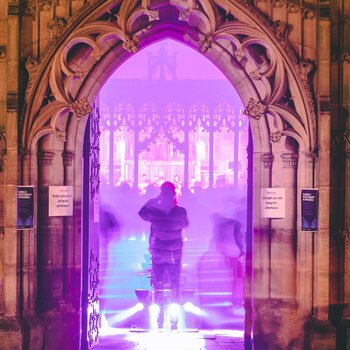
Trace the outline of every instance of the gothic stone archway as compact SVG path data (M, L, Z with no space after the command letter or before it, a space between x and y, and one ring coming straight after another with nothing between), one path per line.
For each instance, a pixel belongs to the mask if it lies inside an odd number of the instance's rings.
M246 295L246 332L248 337L252 330L256 341L286 348L304 338L303 328L315 305L328 307L327 295L318 295L315 300L312 294L312 251L311 236L301 235L297 224L300 211L297 201L299 188L313 186L313 166L312 155L315 147L316 119L308 77L312 67L310 63L298 61L286 38L286 25L279 21L272 23L247 2L219 0L180 1L89 1L70 22L57 21L57 31L40 63L32 58L26 62L30 74L26 96L26 105L22 128L23 168L23 183L38 186L38 210L47 203L47 187L51 185L72 185L74 189L74 217L52 219L45 217L38 221L37 233L38 245L36 250L35 240L24 245L28 251L38 254L38 271L51 278L53 283L39 279L37 286L32 284L29 276L24 275L23 285L28 286L28 298L23 302L24 316L36 314L35 288L48 303L39 306L40 312L47 316L51 310L72 305L74 310L79 310L81 257L80 248L82 240L81 223L82 168L81 164L83 137L87 118L92 112L92 104L101 87L115 69L130 56L153 42L169 37L184 43L199 51L222 70L235 87L246 107L245 114L251 125L253 144L253 227L248 242ZM260 190L265 187L282 187L286 189L286 204L288 209L285 219L273 220L260 217ZM58 344L49 339L52 333L45 330L45 339L51 350ZM318 282L327 283L327 277L321 274ZM53 250L58 243L63 247L63 251ZM79 334L79 321L72 325Z

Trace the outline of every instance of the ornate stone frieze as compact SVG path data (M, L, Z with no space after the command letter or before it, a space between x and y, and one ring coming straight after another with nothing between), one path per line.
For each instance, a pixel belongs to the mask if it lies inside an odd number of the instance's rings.
M265 112L267 108L262 102L254 100L254 98L250 98L246 107L243 113L244 114L257 120L258 120L262 117Z
M285 153L281 155L281 156L283 163L283 168L297 168L298 164L299 155L296 153Z
M40 165L52 165L53 161L54 156L55 158L55 153L53 152L40 150L39 152L38 150L38 154L37 154Z
M132 36L127 36L123 44L123 48L128 51L132 53L136 53L138 50L138 43L139 45L138 37L134 35Z
M257 70L254 70L250 72L249 71L249 76L254 80L260 80L262 76L259 70L260 69L255 69Z
M98 288L100 283L99 274L99 266L100 268L99 257L95 254L94 250L90 250L90 255L88 272L89 284L88 298L89 308L89 317L87 334L89 343L91 345L98 342L99 335L99 331L100 315L98 311L99 297Z
M278 142L281 140L282 134L280 131L276 131L276 132L271 133L270 137L270 141L273 143L277 143Z
M62 142L66 142L66 132L61 130L56 129L55 132L55 136L58 141Z
M271 169L273 164L274 159L274 155L271 153L266 153L261 156L261 160L265 169Z
M70 110L78 119L82 119L82 118L87 116L92 112L92 108L86 96L70 104Z
M146 16L147 15L150 22L156 21L160 20L159 10L147 10L146 12Z
M40 63L37 59L30 57L28 57L26 61L25 66L28 72L29 76L29 78L26 91L25 94L25 101L28 102L34 83L36 77L39 71L40 67Z
M244 50L242 48L238 48L237 50L233 52L233 54L239 63L244 57L246 57Z
M212 42L213 44L212 37L206 37L200 42L199 47L201 52L204 53L208 51L208 50L212 48Z

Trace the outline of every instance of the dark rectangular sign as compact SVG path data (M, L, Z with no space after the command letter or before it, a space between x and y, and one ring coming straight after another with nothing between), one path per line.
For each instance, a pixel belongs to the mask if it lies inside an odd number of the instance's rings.
M318 231L318 189L302 189L301 192L301 231Z
M17 189L17 229L29 229L34 227L34 186L18 186Z

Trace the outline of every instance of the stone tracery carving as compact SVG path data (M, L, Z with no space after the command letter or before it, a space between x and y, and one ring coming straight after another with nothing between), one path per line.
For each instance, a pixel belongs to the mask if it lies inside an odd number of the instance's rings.
M254 100L254 98L250 98L250 99L243 113L246 115L255 119L258 120L262 117L265 112L267 107L262 103L259 101Z
M123 48L128 51L132 53L136 53L138 50L138 40L137 36L133 35L135 36L127 36L125 41L123 44Z
M262 75L259 70L260 69L257 69L252 71L249 73L249 75L253 80L260 80L262 76Z
M84 97L70 104L70 110L78 119L82 119L82 118L87 116L92 112L92 108L87 98L88 97Z
M271 133L270 137L270 141L274 143L276 143L280 141L282 136L282 133L280 131L276 131L276 132Z
M213 42L211 37L205 37L200 43L200 51L203 53L207 52L208 50L212 48L212 44Z
M245 56L246 58L244 50L241 48L238 49L233 53L239 63Z
M56 139L61 142L66 142L66 132L58 129L56 129L55 132Z
M28 102L29 97L31 93L33 87L34 81L39 71L40 67L40 63L37 59L30 57L26 60L25 66L28 72L29 76L29 78L25 95L25 101Z
M156 21L160 19L159 11L157 10L147 10L146 13L148 17L150 22Z
M191 12L196 20L202 23L202 30L198 32L203 39L198 45L201 52L205 53L212 48L214 44L220 46L218 39L226 40L228 45L232 45L233 49L232 54L238 62L242 62L242 69L251 68L254 63L253 53L257 44L269 52L269 56L262 53L264 63L259 65L258 69L248 72L253 84L263 83L266 88L264 94L260 96L260 102L249 101L245 111L247 115L259 120L268 107L273 106L284 98L285 87L283 85L287 78L286 70L282 67L286 64L276 51L272 52L265 42L271 40L248 22L243 22L239 15L228 7L223 10L231 16L221 23L219 14L215 17L216 10L213 2L203 0L200 5L192 1L172 1L165 6L175 6L180 12L187 13L183 19ZM139 41L139 32L132 33L133 23L137 21L138 16L145 15L149 16L148 26L156 25L159 15L159 10L149 9L146 3L142 2L141 8L130 6L123 2L118 13L114 14L118 23L99 20L99 31L91 18L88 23L66 42L78 43L82 42L92 47L92 53L97 61L102 60L110 47L103 38L107 37L115 43L120 42L125 50L134 53L138 51ZM79 68L70 68L66 50L56 55L51 74L50 84L57 102L57 106L61 106L61 101L66 101L69 109L79 118L86 116L91 110L88 103L84 103L82 99L75 101L73 96L67 95L73 77L77 78L73 84L82 84L88 75L83 62L79 63ZM255 7L247 1L239 2L252 14L261 25L270 30L279 43L287 53L291 62L304 86L307 97L308 96L311 113L305 113L313 116L313 126L315 129L315 116L312 93L309 82L309 75L313 67L307 62L298 62L294 52L286 41L287 24L279 21L273 23ZM67 23L63 20L56 20L56 33L50 42L42 60L44 63L47 56L53 49L57 40L67 32L78 15L90 11L85 3L81 10L68 19ZM37 72L45 64L32 63L30 76L26 97L27 102L31 93ZM306 119L298 122L304 125L299 129L309 128ZM243 34L254 40L242 40L239 35ZM275 115L279 114L281 119L285 118L278 107ZM277 66L281 67L279 71L280 77L275 77ZM234 25L236 21L241 21L239 26ZM90 3L98 2L94 0ZM270 46L274 44L270 42Z

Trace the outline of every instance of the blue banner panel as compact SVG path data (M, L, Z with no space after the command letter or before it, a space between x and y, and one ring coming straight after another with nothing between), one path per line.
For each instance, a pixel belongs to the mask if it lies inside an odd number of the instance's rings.
M318 231L318 189L302 189L301 192L301 231Z
M34 186L18 186L17 189L17 229L27 229L34 228Z

